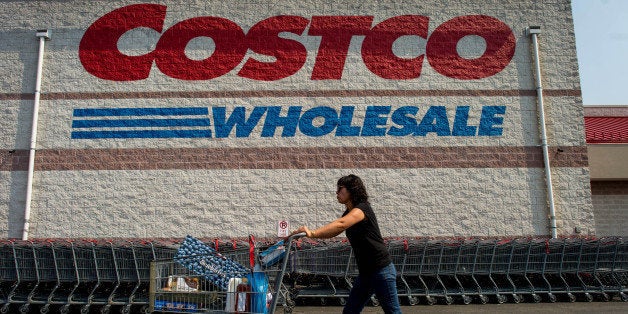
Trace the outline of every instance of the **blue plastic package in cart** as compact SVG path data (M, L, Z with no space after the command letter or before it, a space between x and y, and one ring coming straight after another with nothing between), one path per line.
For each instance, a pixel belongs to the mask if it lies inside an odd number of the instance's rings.
M260 256L262 266L266 267L271 266L282 260L286 253L283 239L278 242L270 247L259 254Z
M197 239L188 235L180 246L174 259L180 264L198 275L202 276L207 280L215 285L226 292L230 278L243 278L249 271L246 267L224 256L208 245Z
M198 305L194 303L174 301L155 300L154 307L155 311L181 312L182 313L197 313Z

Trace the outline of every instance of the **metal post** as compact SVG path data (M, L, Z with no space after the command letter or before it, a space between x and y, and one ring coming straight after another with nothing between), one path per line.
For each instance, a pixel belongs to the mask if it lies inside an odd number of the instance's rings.
M39 106L41 90L41 83L43 64L45 41L50 39L49 31L44 29L45 30L37 30L36 35L39 39L39 47L37 68L33 111L32 118L30 143L29 152L29 159L27 180L25 205L24 214L24 223L22 236L22 240L27 240L29 232L29 225L31 205L34 168L36 145Z
M535 68L536 85L539 120L541 135L541 143L543 154L545 173L545 177L547 189L547 194L549 205L549 214L551 234L552 238L557 238L557 232L555 208L553 193L553 190L547 140L543 96L542 79L540 66L538 40L537 35L541 33L540 26L531 26L526 29L526 35L531 36L533 48L533 53Z

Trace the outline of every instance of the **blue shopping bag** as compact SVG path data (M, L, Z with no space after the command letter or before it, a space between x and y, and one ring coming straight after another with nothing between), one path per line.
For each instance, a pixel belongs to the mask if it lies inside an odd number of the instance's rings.
M269 293L269 283L268 278L265 273L257 270L247 275L247 277L251 285L252 296L251 299L251 311L254 313L269 313L270 307L270 303L272 300L272 294Z

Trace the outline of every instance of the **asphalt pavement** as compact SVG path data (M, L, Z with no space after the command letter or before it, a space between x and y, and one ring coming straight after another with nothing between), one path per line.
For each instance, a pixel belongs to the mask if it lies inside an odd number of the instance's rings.
M435 305L431 306L427 305L402 306L402 312L406 314L423 313L449 313L482 314L492 313L525 314L533 313L540 314L561 314L574 313L578 314L591 313L617 313L628 314L628 302L616 301L609 302L583 302L569 303L565 302L551 303L531 303L509 304L477 304L463 305L459 304L453 305ZM323 314L342 313L342 307L338 306L296 306L293 310L292 314ZM384 313L381 307L366 306L362 313L369 314L377 314ZM277 313L282 313L282 309L278 308Z

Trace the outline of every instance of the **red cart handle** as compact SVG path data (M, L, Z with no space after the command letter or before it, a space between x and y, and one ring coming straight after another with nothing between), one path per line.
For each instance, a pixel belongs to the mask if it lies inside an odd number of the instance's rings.
M249 235L249 257L250 265L251 269L253 269L255 265L255 246L254 242L255 240L253 235Z

